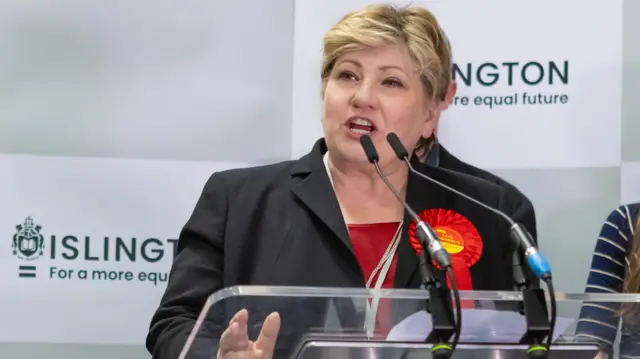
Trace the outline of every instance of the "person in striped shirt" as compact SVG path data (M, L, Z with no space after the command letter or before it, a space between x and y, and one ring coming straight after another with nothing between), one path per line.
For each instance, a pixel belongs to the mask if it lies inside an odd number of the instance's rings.
M585 291L587 293L640 293L640 203L634 203L620 206L610 213L602 227L594 249L590 270ZM585 302L582 306L576 330L576 337L582 341L597 342L601 350L596 358L613 358L613 345L621 323L621 337L619 351L620 358L640 357L640 308L637 304L633 305L616 303L589 303Z

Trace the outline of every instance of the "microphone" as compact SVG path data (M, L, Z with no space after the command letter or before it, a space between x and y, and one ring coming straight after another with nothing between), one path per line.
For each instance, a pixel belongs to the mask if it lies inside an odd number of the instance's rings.
M429 292L429 298L425 310L431 314L432 322L432 330L425 341L435 343L432 348L432 357L438 359L450 359L459 341L462 323L460 297L454 274L452 269L450 255L444 248L432 227L420 219L413 209L403 200L398 192L382 172L379 165L379 157L372 140L368 135L362 135L359 140L369 162L374 165L379 176L416 223L416 234L423 248L419 260L420 273L424 286ZM452 287L451 291L444 285L438 285L432 270L431 258L435 259L436 263L448 274L451 280ZM454 320L451 302L451 292L453 292L456 306L457 321ZM453 334L454 338L451 345L445 343ZM409 352L405 352L402 357L406 356Z
M403 205L405 209L416 222L417 224L416 232L423 249L420 254L420 268L419 268L423 286L426 290L437 283L431 269L431 262L428 257L427 251L430 234L429 230L433 231L431 227L427 225L422 221L408 204L402 199L397 191L382 172L379 167L379 157L370 136L364 135L359 139L369 162L375 165L378 174L385 184L391 191L399 202ZM450 264L450 259L444 259L445 264L448 260ZM436 241L440 242L436 234ZM447 256L448 252L445 251Z
M510 236L515 242L516 247L513 253L513 280L522 292L524 309L528 329L519 342L532 344L526 354L530 358L546 358L550 350L557 314L556 298L552 280L551 269L546 259L533 244L533 239L524 226L516 222L500 210L493 208L414 169L410 162L408 152L396 134L392 132L387 135L387 140L398 158L406 163L411 172L494 213L506 220L510 225ZM532 273L547 284L551 306L551 319L548 318L544 293L541 289L528 289L528 281L523 271L519 253L523 249ZM537 345L546 337L546 346Z
M444 269L451 267L451 261L449 253L445 250L440 241L438 236L432 228L419 218L419 217L401 197L397 191L382 172L379 165L379 157L372 140L367 134L360 137L361 145L365 152L368 161L374 165L379 176L390 190L416 223L416 233L418 238L423 246L428 252L431 257Z
M511 227L510 234L512 239L523 248L524 253L527 258L529 266L535 276L541 279L551 278L551 269L546 259L533 244L533 240L524 226L514 221L507 215L501 211L493 208L467 195L415 170L410 162L408 153L404 146L396 134L392 132L387 135L387 140L398 158L406 162L411 172L431 182L456 194L496 214L508 222Z

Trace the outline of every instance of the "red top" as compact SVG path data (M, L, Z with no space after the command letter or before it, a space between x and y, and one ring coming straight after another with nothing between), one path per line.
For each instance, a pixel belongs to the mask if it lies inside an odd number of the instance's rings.
M358 261L363 271L365 284L387 249L397 231L400 224L399 222L392 222L390 223L358 224L350 225L348 227L353 248ZM376 319L376 333L386 336L391 327L390 308L390 300L381 299L378 305L378 309ZM382 288L393 288L397 261L397 250L382 286ZM375 286L381 269L379 269L377 275L371 280L371 288Z

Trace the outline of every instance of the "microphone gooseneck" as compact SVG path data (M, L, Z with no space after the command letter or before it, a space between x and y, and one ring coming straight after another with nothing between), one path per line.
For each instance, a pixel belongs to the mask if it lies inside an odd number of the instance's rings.
M399 159L406 162L411 172L470 201L492 212L507 221L511 227L510 235L513 240L521 244L530 268L535 276L542 279L547 276L551 276L551 268L546 259L537 249L533 244L531 237L525 228L520 224L512 220L508 215L477 200L459 191L429 177L415 170L411 164L408 153L404 146L396 134L392 132L387 135L387 141Z
M415 211L403 200L398 192L382 172L379 165L379 158L372 140L367 134L360 137L360 142L369 162L373 164L379 176L390 190L416 223L416 229L417 237L421 242L426 244L426 249L431 257L443 268L451 267L450 254L445 250L440 241L438 236L432 228L421 220Z
M389 133L386 139L398 158L406 163L410 171L416 175L452 192L488 210L502 218L510 224L510 236L514 242L515 248L513 255L513 276L514 282L523 295L524 313L527 319L527 332L520 341L531 344L527 353L528 357L533 358L546 357L550 349L557 313L554 287L553 289L551 270L549 263L533 244L533 239L524 226L518 223L501 211L491 207L461 192L414 169L411 164L408 152L398 137L395 133ZM549 321L546 309L546 301L542 290L529 288L529 282L523 270L520 255L521 250L527 258L528 265L534 275L545 282L548 287L551 305L551 318ZM539 344L545 336L547 340L546 347Z
M459 292L452 269L450 255L442 245L438 236L431 226L421 220L417 214L400 195L381 170L379 163L379 157L372 140L368 135L362 135L359 140L369 162L374 165L377 173L399 202L416 223L416 235L423 249L419 254L421 283L429 292L429 298L426 310L431 314L433 325L433 330L426 339L427 342L433 342L432 353L433 357L439 359L446 359L450 358L459 341L461 325L461 308ZM453 317L453 309L451 305L451 292L446 286L438 282L433 274L432 259L448 274L452 284L456 306L457 321ZM454 339L451 345L446 343L453 334Z

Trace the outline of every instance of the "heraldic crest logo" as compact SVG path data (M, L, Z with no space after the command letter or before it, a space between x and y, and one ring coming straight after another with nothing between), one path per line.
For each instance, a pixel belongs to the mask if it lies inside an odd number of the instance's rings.
M16 232L13 237L12 250L13 248L13 255L17 256L20 259L29 261L38 259L39 257L43 255L44 243L44 237L40 232L42 228L41 226L35 224L32 217L27 217L24 222L25 223L16 226Z

